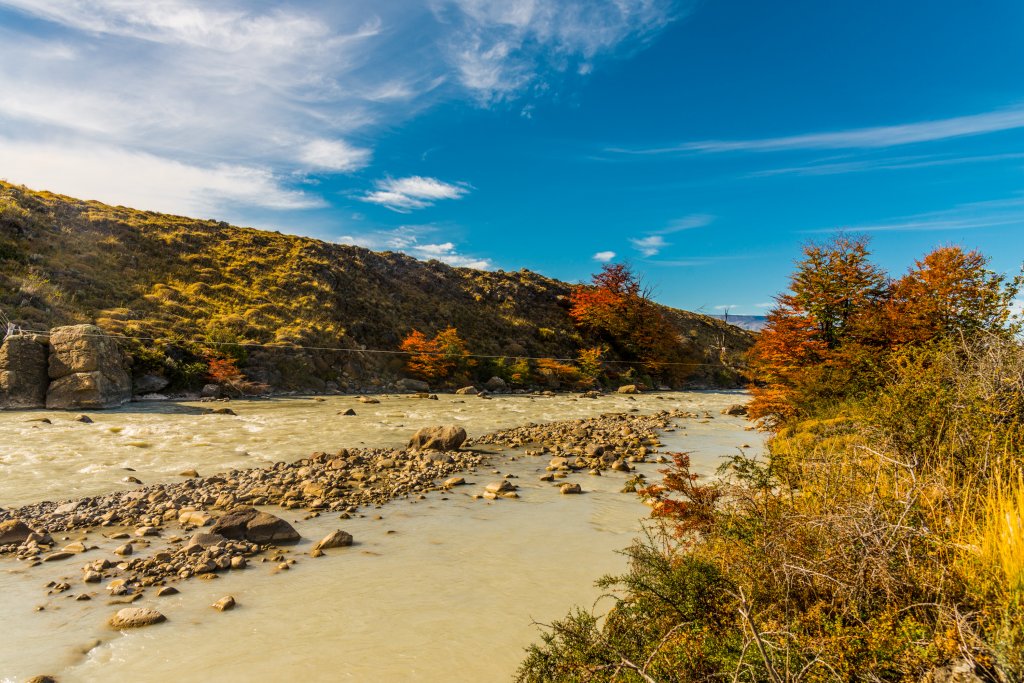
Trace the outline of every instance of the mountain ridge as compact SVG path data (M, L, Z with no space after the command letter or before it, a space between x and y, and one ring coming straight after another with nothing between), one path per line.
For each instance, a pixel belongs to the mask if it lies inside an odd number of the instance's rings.
M600 341L578 330L567 313L572 285L528 271L482 271L415 259L399 252L381 252L304 237L87 201L0 182L0 306L15 324L35 330L64 324L93 323L114 334L156 340L131 346L136 371L163 374L177 384L195 384L199 360L194 347L203 343L236 348L246 375L277 390L354 390L376 381L384 383L403 375L402 358L360 352L364 350L395 350L412 328L430 334L454 325L473 353L498 356L567 358ZM687 378L688 384L733 385L741 381L742 355L753 339L748 333L704 315L664 307L694 368ZM303 350L296 347L344 348L348 351ZM488 365L478 371L501 373ZM624 359L613 349L610 360ZM246 350L247 343L264 347Z

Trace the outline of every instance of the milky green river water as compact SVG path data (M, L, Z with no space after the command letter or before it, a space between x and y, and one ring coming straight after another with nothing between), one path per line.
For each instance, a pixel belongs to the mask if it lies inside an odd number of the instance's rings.
M634 539L648 510L632 496L619 493L627 474L608 472L602 477L574 474L586 495L565 496L539 479L547 459L501 455L488 467L466 476L471 485L421 500L399 500L346 521L331 515L303 521L297 511L281 511L306 539L292 551L299 561L290 571L273 573L269 562L226 574L216 580L179 582L180 595L158 598L151 591L135 605L159 608L169 622L125 634L108 629L104 622L115 610L101 586L80 584L80 565L105 556L117 544L94 532L87 539L101 548L75 558L30 569L12 559L0 559L0 614L6 627L0 641L0 681L7 683L46 673L62 681L499 681L511 678L526 646L539 638L535 623L562 617L574 605L593 606L600 595L593 582L600 574L623 571L626 560L616 552ZM360 404L352 397L291 398L231 403L238 417L201 415L198 404L133 404L119 410L91 413L94 424L72 422L73 414L50 412L0 413L0 507L97 494L126 487L122 480L128 473L147 483L181 480L177 473L194 466L202 474L305 457L312 451L352 446L402 446L420 426L458 422L473 436L516 425L639 409L642 413L674 408L712 413L714 420L680 419L678 431L664 435L665 450L691 450L697 471L709 474L743 443L758 453L762 443L741 418L720 416L720 408L747 398L738 392L685 392L587 399L511 396L489 400L444 396L438 401L386 396L376 405ZM491 470L515 474L520 500L476 501L470 496L500 477ZM312 542L338 527L351 532L358 543L313 560L304 554ZM46 582L73 577L71 591L47 597ZM222 614L209 605L227 593L237 598L238 608ZM69 596L98 591L92 601L80 602ZM358 412L353 418L336 414L350 406ZM657 465L639 465L650 476L656 476ZM29 421L47 416L53 424Z

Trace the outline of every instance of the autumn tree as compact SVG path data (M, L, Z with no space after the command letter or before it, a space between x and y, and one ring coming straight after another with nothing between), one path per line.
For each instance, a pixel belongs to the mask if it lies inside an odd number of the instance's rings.
M640 362L646 371L664 375L681 360L681 341L679 335L649 296L649 291L643 288L637 277L626 264L604 264L600 272L594 275L590 285L579 285L573 288L570 298L570 315L578 327L593 334L624 355Z
M459 336L455 327L448 327L429 339L421 332L415 329L401 342L400 349L408 354L406 365L409 372L426 380L447 378L458 370L467 370L472 364L471 355L464 341Z
M889 336L895 344L920 343L939 337L957 333L969 336L983 330L995 331L1005 327L1010 317L1012 302L1020 287L1020 278L1009 279L988 269L989 258L974 250L966 251L956 245L936 248L919 261L901 278L893 284L891 296L885 308L884 319Z
M210 381L224 387L241 393L246 383L245 377L237 365L237 361L233 358L229 357L218 357L212 356L208 358L207 376Z

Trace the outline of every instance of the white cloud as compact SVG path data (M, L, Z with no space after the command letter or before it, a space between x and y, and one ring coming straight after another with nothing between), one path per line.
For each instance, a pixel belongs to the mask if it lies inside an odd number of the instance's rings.
M550 70L564 72L572 70L581 75L591 73L594 59L630 44L642 45L649 36L665 27L680 14L672 0L433 0L432 7L439 20L453 28L447 55L461 83L485 102L505 99L542 80L541 73Z
M1010 226L1024 226L1024 195L1000 199L965 203L948 209L909 215L845 228L852 232L936 232L961 231ZM813 233L836 233L836 228L822 228L804 232Z
M698 228L708 225L714 221L714 216L706 214L692 214L670 222L668 226L662 229L650 232L654 235L665 235Z
M82 199L93 199L112 204L128 204L158 211L198 216L213 216L231 205L243 205L274 210L291 210L324 207L322 199L288 187L283 180L264 167L221 164L210 166L192 165L141 152L120 149L108 146L69 144L39 144L0 138L0 174L6 175L9 169L18 169L17 176L8 176L8 180L36 187L59 187L62 191Z
M641 238L631 238L630 241L633 245L643 256L648 257L657 255L661 250L669 245L661 235L651 235Z
M944 119L903 124L747 140L712 140L688 142L666 147L638 149L615 148L608 151L629 154L655 154L697 152L724 152L745 151L764 152L798 150L873 149L986 134L1024 128L1024 106L1015 106L998 110Z
M431 177L412 176L398 179L389 178L375 182L376 189L358 197L361 201L378 204L395 211L403 213L431 206L438 201L443 200L460 199L470 191L470 186L465 183L447 183Z
M604 263L612 261L616 256L616 252L608 250L610 251L601 251L594 254L592 258L596 261Z
M438 228L428 225L411 225L389 230L376 231L358 235L348 235L338 238L338 242L362 247L374 250L388 250L399 251L422 260L437 260L455 267L463 267L481 270L488 270L495 267L491 259L462 254L453 241L437 242L423 242L424 239L439 232Z
M368 149L356 147L342 140L315 140L309 142L303 147L300 159L311 167L341 172L352 171L366 166L369 162L372 152Z

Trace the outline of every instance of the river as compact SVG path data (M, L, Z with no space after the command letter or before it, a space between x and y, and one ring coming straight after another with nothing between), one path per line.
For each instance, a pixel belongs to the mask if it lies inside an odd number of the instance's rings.
M636 536L647 510L634 496L619 492L628 474L609 471L602 476L572 474L586 494L568 497L538 479L548 460L504 451L485 469L465 475L471 485L419 499L400 499L346 521L332 514L304 521L298 511L282 511L306 539L291 551L298 561L290 571L273 572L276 563L258 564L208 580L178 582L179 595L157 598L151 591L135 605L157 608L169 618L165 624L125 633L110 630L104 621L116 610L103 589L79 583L63 594L47 596L45 583L79 575L81 563L107 556L118 543L92 531L87 539L100 547L78 558L27 569L14 559L0 559L0 611L9 627L0 641L0 681L13 683L44 672L61 681L403 681L470 681L509 680L523 656L523 648L539 638L536 623L563 617L573 605L592 606L601 595L592 582L603 573L622 572L626 561L618 552ZM418 426L458 422L473 436L512 426L634 410L642 412L679 408L714 417L680 420L677 430L663 435L664 450L690 450L697 471L706 475L744 443L759 453L761 439L742 418L721 416L720 409L747 398L739 392L680 392L580 399L567 396L497 396L490 400L442 395L438 401L392 396L367 405L352 397L288 398L230 403L238 416L204 415L200 404L133 404L117 410L89 413L93 423L74 422L74 414L42 411L0 414L0 507L90 495L130 486L122 481L129 474L148 484L180 480L180 471L193 467L202 474L307 457L311 451L363 445L399 447ZM314 559L305 554L315 540L340 527L354 535L357 544ZM508 473L519 487L519 500L485 501L471 496ZM227 593L236 597L238 608L221 614L209 605ZM656 478L658 465L640 464L640 471ZM91 601L74 600L82 591L95 594ZM351 406L356 416L338 415Z

